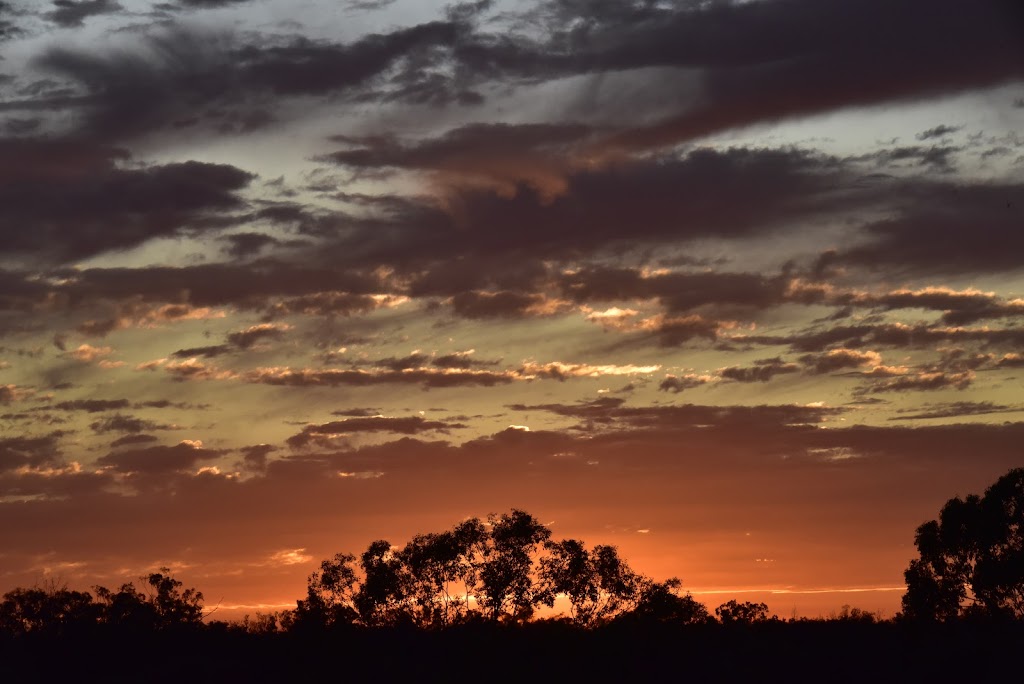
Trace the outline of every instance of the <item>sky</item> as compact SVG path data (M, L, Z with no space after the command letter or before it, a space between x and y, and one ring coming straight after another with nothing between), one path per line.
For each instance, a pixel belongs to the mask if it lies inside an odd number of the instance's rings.
M549 525L555 537L616 546L635 569L659 580L674 576L711 608L730 599L765 601L778 615L821 615L847 604L891 615L898 609L915 530L953 496L977 493L1024 459L1024 8L1014 0L506 0L448 3L419 0L3 0L0 17L0 590L46 583L117 586L164 565L227 617L293 606L320 560L385 539L400 546L416 533L445 530L465 518L522 509Z

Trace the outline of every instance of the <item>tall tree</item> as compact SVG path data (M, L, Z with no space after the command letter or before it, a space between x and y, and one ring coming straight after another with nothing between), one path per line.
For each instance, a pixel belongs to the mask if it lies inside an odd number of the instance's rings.
M533 582L534 557L540 546L550 538L551 531L531 515L521 510L515 509L499 517L492 514L488 517L490 536L485 552L480 575L481 585L480 603L492 620L504 619L525 620L532 616L535 606L550 599Z
M389 542L385 540L377 540L372 543L360 557L360 565L363 572L363 581L354 597L354 604L363 623L372 626L391 626L416 621L410 605L411 585L411 576L400 554L396 553Z
M945 621L967 614L1024 618L1024 469L1013 469L1000 478L980 497L976 495L948 500L941 510L938 520L931 520L918 527L914 538L920 556L912 561L904 573L908 590L902 600L904 616L911 619Z
M641 585L641 578L619 557L616 547L600 545L589 552L581 541L571 539L555 542L548 542L546 546L549 555L542 559L539 575L542 586L551 595L547 597L550 601L558 594L566 596L570 603L570 616L575 623L584 626L593 626L612 618L634 604Z
M332 558L323 561L318 569L308 577L307 598L298 602L292 619L299 625L334 627L353 623L358 617L355 607L354 600L357 578L355 570L352 565L355 561L355 555L338 553Z

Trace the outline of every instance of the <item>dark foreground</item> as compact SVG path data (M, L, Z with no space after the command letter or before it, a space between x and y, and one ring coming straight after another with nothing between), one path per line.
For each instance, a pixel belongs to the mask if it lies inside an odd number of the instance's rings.
M558 624L537 624L519 628L477 626L429 632L409 630L354 630L332 633L253 634L227 628L155 633L105 632L7 637L0 641L0 679L9 682L72 681L135 682L302 682L603 681L936 682L1013 680L1024 646L1024 627L1020 624L953 625L925 627L894 624L844 624L840 622L779 623L735 628L711 627L632 626L581 632Z

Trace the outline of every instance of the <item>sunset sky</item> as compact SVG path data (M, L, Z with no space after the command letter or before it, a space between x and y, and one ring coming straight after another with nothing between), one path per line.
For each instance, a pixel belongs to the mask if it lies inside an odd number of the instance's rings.
M396 544L472 517L522 508L550 526L554 536L616 545L635 569L658 579L674 576L712 608L731 598L766 601L777 614L819 615L847 604L892 615L898 608L915 528L952 496L978 492L1024 459L1024 5L1017 0L503 0L451 3L417 0L3 0L0 14L0 591L45 582L115 586L164 565L228 617L294 606L319 560L385 538Z

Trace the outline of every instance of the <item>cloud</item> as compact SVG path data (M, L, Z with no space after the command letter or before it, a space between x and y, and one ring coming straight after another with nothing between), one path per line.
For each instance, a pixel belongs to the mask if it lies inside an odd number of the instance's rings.
M798 364L786 362L779 357L756 360L752 367L727 367L719 370L720 378L746 383L755 382L767 382L778 375L795 373L801 370Z
M336 136L332 140L349 145L347 149L325 155L322 159L354 170L356 174L362 169L401 169L425 171L437 174L436 180L446 185L464 185L488 187L503 195L514 195L521 183L527 184L549 200L567 190L564 176L576 166L583 166L582 161L573 162L573 149L591 134L590 127L574 124L529 124L477 123L450 130L438 137L414 142L405 142L382 136L359 138Z
M876 367L881 365L881 356L875 351L861 351L853 349L840 348L832 349L822 354L801 356L800 360L812 374L824 374L848 368L858 368L864 366Z
M150 475L178 472L193 468L201 461L214 459L223 455L225 451L205 449L200 443L183 441L173 446L158 446L124 449L111 452L97 459L97 464L109 467L117 472Z
M883 0L845 0L823 4L810 0L786 0L768 3L714 3L700 9L682 8L638 20L625 27L599 23L587 35L586 49L573 56L604 70L658 65L702 69L703 89L697 103L660 121L614 137L609 143L626 148L651 148L679 143L726 129L886 101L904 101L1009 82L1024 75L1022 49L1013 28L1021 24L1021 10L1008 0L984 0L966 7L952 0L929 4L926 12L914 1L895 6ZM966 52L948 50L950 43L964 47Z
M1023 409L995 403L990 401L979 402L964 401L935 404L926 404L923 408L915 409L902 409L897 411L897 415L889 418L889 420L925 420L950 418L1022 411Z
M110 446L112 449L117 447L151 443L158 441L157 437L151 435L139 434L129 434L118 438L111 442Z
M518 318L534 316L552 315L566 310L565 303L549 299L541 294L521 294L507 291L494 293L484 292L467 292L458 294L451 298L451 305L455 313L465 318L474 319L505 318Z
M669 391L677 394L685 390L692 389L710 383L714 382L718 379L712 376L704 375L687 374L682 376L668 374L661 382L658 387L659 391Z
M122 11L123 7L113 0L81 0L77 1L69 0L54 0L54 10L42 16L64 28L82 27L84 19L93 16L115 13Z
M983 273L1012 270L1024 266L1024 237L1017 228L1021 223L1024 210L1024 185L1009 183L966 184L922 183L902 187L905 194L894 217L869 224L864 230L870 241L866 244L825 256L826 261L855 265L876 270L883 268L892 273L936 274L967 273Z
M178 307L206 307L222 305L263 306L270 297L291 297L322 293L328 303L340 286L347 293L358 295L380 293L384 288L379 276L350 269L327 268L269 260L258 264L208 264L182 267L160 266L133 268L93 268L67 273L68 281L56 290L72 297L88 300L121 300L151 302L171 302ZM296 311L306 311L299 304L319 301L315 298L311 300L301 300L295 305ZM290 313L293 303L285 302L285 313ZM180 303L184 292L189 305Z
M447 433L452 429L465 428L465 424L440 421L431 421L419 416L399 417L370 416L368 417L354 417L339 421L334 421L324 424L307 426L299 433L288 438L287 443L291 448L300 448L312 445L323 446L333 446L333 439L359 433L378 433L383 432L410 435L426 432L436 432Z
M984 292L974 289L956 290L945 287L928 287L917 290L897 289L881 295L859 298L863 303L881 307L886 309L919 308L943 311L942 322L954 326L961 326L987 319L1007 318L1024 315L1024 300L1018 299L1008 300L997 296L992 292Z
M87 344L83 344L71 351L67 352L68 356L84 363L91 363L109 355L115 351L110 347L94 347Z
M976 374L972 371L966 371L949 373L940 371L924 371L909 375L903 375L871 384L866 390L871 393L918 391L931 391L947 389L953 389L964 390L973 383Z
M943 124L923 131L915 136L917 139L922 141L937 138L941 138L961 130L964 126L952 126Z
M192 161L132 168L118 164L128 158L123 150L67 140L19 139L0 139L0 202L6 207L0 219L0 233L6 237L5 250L38 261L58 263L77 260L110 251L128 249L157 237L174 237L187 228L194 230L208 229L204 221L242 206L243 202L236 193L249 183L253 176L233 166Z
M95 421L88 426L95 432L101 434L112 432L129 433L140 433L148 431L174 429L173 426L164 425L151 421L121 414L111 416Z
M225 380L237 378L237 374L229 370L220 369L214 366L206 364L193 357L179 362L167 362L163 359L152 362L155 366L162 366L165 372L169 374L177 381L200 380ZM148 364L141 369L150 369Z
M394 4L395 0L348 0L346 3L346 8L351 11L374 11L382 9Z
M994 364L999 368L1017 368L1024 367L1024 354L1013 352L1005 354Z
M171 354L172 357L186 359L196 357L212 358L230 353L235 349L228 345L212 345L202 347L186 348L177 350Z
M789 345L793 351L812 352L823 352L835 347L857 349L867 346L881 347L924 348L942 343L955 344L976 343L986 346L1018 346L1024 343L1024 329L1014 327L1000 328L978 327L955 327L897 323L866 323L861 325L833 326L822 329L812 328L795 334L778 336L735 334L730 336L730 341L756 344Z
M47 408L53 410L76 411L83 411L89 413L94 413L128 408L131 404L127 399L104 400L100 399L84 399L59 402L48 406Z
M199 126L224 132L248 132L272 123L276 101L289 97L363 94L375 88L384 88L391 98L413 101L456 99L459 87L445 79L432 78L428 70L442 56L437 53L455 45L468 27L459 22L437 21L361 37L346 44L295 37L265 36L247 42L230 35L176 24L146 32L136 45L112 49L85 50L66 46L51 47L36 58L34 65L48 73L76 84L84 96L66 103L79 113L81 131L103 140L122 140L155 132Z
M30 437L24 436L0 438L0 472L25 467L37 467L58 462L60 454L58 444L62 433L56 432L45 436L37 437Z
M623 398L605 398L574 404L547 404L535 405L513 404L507 408L519 411L539 410L596 423L614 425L619 429L687 430L702 426L734 427L746 424L753 429L759 426L772 425L787 426L820 423L845 412L845 409L821 406L776 405L744 406L709 406L689 404L665 406L627 407Z
M340 386L351 386L355 387L388 384L421 385L425 388L436 388L478 386L488 387L511 383L522 378L514 371L462 370L457 369L413 368L401 370L377 369L373 370L351 369L298 369L273 367L256 369L243 374L245 382L282 386L304 387L317 386L333 387Z
M227 339L230 344L242 349L250 349L258 342L262 340L275 339L280 339L291 326L271 323L263 323L248 327L244 330L232 333L227 336Z

